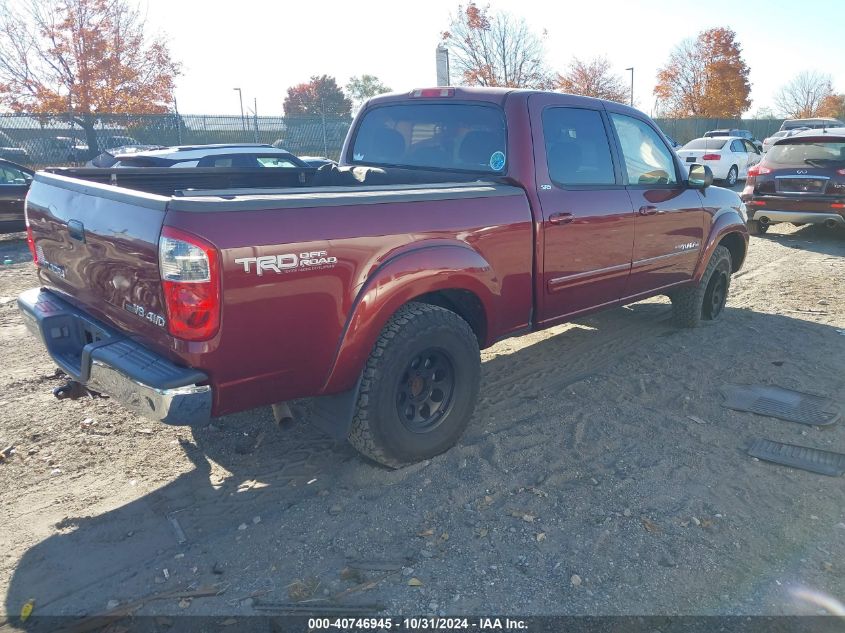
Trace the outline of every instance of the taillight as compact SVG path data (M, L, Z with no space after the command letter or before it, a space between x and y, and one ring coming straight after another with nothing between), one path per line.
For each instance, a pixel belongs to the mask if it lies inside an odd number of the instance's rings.
M703 160L707 161L720 160L722 155L718 154L705 154L700 158Z
M836 209L845 209L845 203L831 203L830 207Z
M33 232L28 220L26 222L26 226L27 244L33 258L34 263L37 265L38 263L38 258L37 251L35 246Z
M221 311L219 257L216 247L196 236L165 226L159 241L159 264L170 333L177 338L193 341L206 340L214 336L219 328Z
M758 163L748 169L747 175L750 177L754 177L771 173L771 169L762 165Z

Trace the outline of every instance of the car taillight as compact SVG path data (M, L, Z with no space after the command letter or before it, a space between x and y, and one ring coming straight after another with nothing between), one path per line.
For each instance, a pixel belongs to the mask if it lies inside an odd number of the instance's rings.
M709 161L716 160L720 160L722 155L718 154L705 154L700 158L703 160Z
M33 233L32 229L27 219L26 226L27 244L33 258L34 263L37 265L38 263L38 256L37 251L35 245Z
M747 174L750 177L754 177L771 173L771 169L760 164L758 164L749 168Z
M214 336L219 328L221 311L219 257L215 247L196 236L165 226L159 241L159 264L170 333L180 339L194 341L206 340Z

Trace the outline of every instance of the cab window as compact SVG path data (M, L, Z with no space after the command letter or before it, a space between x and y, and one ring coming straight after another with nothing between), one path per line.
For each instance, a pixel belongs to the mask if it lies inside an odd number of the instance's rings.
M678 183L675 162L669 149L651 126L633 117L614 113L610 115L620 143L630 185L674 185Z
M611 185L616 184L614 169L609 140L600 113L594 110L564 107L554 107L545 109L542 116L544 136L549 177L556 185L564 187L568 185Z

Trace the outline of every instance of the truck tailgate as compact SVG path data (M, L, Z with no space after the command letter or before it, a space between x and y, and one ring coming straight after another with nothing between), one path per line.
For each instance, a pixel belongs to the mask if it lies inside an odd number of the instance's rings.
M27 198L27 217L32 234L42 285L59 293L65 300L131 335L137 335L164 348L170 347L169 335L160 316L165 314L158 260L158 243L169 198L40 172L36 175Z

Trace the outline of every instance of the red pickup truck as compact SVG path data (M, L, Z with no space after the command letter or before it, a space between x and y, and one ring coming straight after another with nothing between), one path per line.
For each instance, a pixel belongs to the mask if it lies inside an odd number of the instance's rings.
M42 285L18 298L25 320L76 384L106 394L144 416L175 424L201 424L211 417L271 404L281 416L291 398L314 397L313 421L348 440L368 458L395 467L433 456L453 446L469 422L479 388L480 350L508 337L555 325L583 314L661 294L671 297L678 323L684 327L720 317L732 274L742 266L748 245L745 209L736 193L716 187L706 166L683 166L656 125L641 112L616 103L556 93L503 89L436 88L373 98L358 114L343 147L340 165L293 172L281 186L247 186L232 173L203 170L69 170L37 173L26 203L29 240Z

